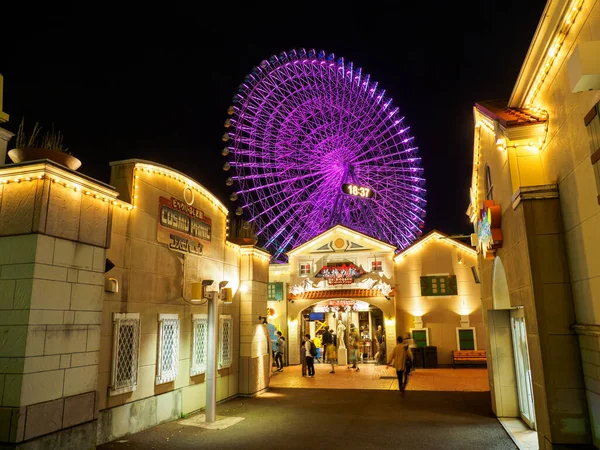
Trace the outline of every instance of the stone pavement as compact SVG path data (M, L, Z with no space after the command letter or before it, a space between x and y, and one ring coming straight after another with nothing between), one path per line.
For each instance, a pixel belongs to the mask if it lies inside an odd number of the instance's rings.
M285 367L283 371L273 373L270 383L271 388L307 388L330 389L363 389L398 390L398 384L395 370L387 365L379 366L372 364L361 364L358 372L344 366L340 367L336 366L336 373L330 375L331 365L315 364L315 378L301 377L301 366L299 365ZM471 391L480 392L489 391L488 376L487 368L441 368L439 369L418 369L410 376L407 390L426 391Z
M456 449L515 450L516 446L491 412L489 392L408 391L403 399L398 391L371 389L310 389L272 388L267 392L255 398L235 398L217 406L217 416L245 419L226 429L218 430L201 428L188 419L167 423L98 447L103 450L200 449L313 449L327 448L364 449Z

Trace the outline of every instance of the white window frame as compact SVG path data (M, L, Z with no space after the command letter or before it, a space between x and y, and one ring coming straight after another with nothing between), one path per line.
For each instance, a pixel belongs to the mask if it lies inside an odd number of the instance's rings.
M410 328L409 330L411 339L413 339L412 334L413 331L425 331L426 333L426 346L430 346L430 337L429 328Z
M456 330L456 336L457 350L461 350L460 345L459 330L472 330L473 334L474 350L477 350L478 348L477 344L476 331L475 327L457 327Z
M138 376L140 346L141 324L139 313L113 313L113 342L111 372L111 384L109 388L109 395L112 396L135 391L137 386ZM119 357L125 343L121 342L120 337L120 329L124 326L129 326L134 325L132 348L132 354L130 371L132 376L127 380L119 380Z
M156 380L155 384L158 385L174 381L178 375L179 359L180 333L180 322L178 314L159 314L158 335L157 367ZM164 367L163 355L171 355L172 365L170 370L165 370ZM171 342L165 341L167 334L165 330L166 326L174 326L173 337ZM167 352L165 346L171 344L172 348Z
M233 361L233 320L231 315L220 315L219 318L219 369L227 368L231 366ZM227 342L225 342L224 333L224 327L226 321L229 325L229 332L227 338ZM229 349L229 359L224 359L224 353L225 345L227 345Z
M206 373L208 352L207 354L208 336L208 318L207 314L192 314L192 341L190 362L191 360L190 369L190 376L194 376ZM197 358L197 347L201 339L204 341L204 351L203 360ZM198 336L198 327L201 323L205 326L204 336Z
M369 258L368 261L369 272L382 272L384 268L383 259L384 258ZM379 270L374 270L373 267L373 263L376 262L377 262L381 264L381 269Z
M310 262L305 261L303 262L299 262L299 272L298 272L300 276L310 276L312 272L312 263ZM303 266L307 266L306 265L308 266L308 271L307 273L303 273Z

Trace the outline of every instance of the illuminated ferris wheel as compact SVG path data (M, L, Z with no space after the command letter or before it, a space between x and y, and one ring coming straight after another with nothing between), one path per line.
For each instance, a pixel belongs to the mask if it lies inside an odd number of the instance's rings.
M425 184L418 151L405 120L382 89L359 69L330 53L301 50L284 52L263 61L246 76L233 99L225 125L223 156L229 157L223 169L234 172L226 183L236 189L230 199L240 203L235 212L256 225L256 232L264 247L272 252L274 259L280 259L285 252L337 224L342 225L392 244L402 250L421 234L425 212Z

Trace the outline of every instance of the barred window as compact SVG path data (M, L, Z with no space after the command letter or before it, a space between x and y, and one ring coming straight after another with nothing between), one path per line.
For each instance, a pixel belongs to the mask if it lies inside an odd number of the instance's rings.
M122 393L134 391L137 385L140 338L140 322L139 313L113 313L113 355L112 359L110 395L117 395Z
M207 314L194 314L192 318L192 351L190 372L190 376L201 374L206 372L207 364L207 345L208 327Z
M230 367L233 359L233 321L231 316L228 315L224 316L220 316L220 328L219 351L219 368L223 368Z
M180 322L177 314L159 314L159 331L158 354L156 385L170 382L176 379L178 373L179 357Z

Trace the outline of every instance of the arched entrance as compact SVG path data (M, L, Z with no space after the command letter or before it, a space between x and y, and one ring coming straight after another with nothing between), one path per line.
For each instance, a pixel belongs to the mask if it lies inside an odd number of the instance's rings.
M496 257L493 264L492 275L492 293L493 309L488 311L488 315L492 360L492 372L490 376L490 383L495 399L495 407L496 415L500 417L519 417L535 430L535 417L533 391L531 376L525 319L523 307L511 307L508 283L501 257Z
M385 345L380 344L385 339L384 324L384 313L380 308L364 301L344 298L335 298L318 302L307 307L299 313L298 339L300 343L302 336L309 334L316 344L320 344L321 336L326 329L333 332L335 345L339 348L342 341L346 347L350 349L350 332L352 328L356 328L360 336L358 355L358 363L375 363L378 352L382 350L380 361L384 361L384 353ZM321 348L319 351L318 361L323 362Z
M395 344L396 331L395 326L395 309L393 301L382 297L361 297L335 296L335 292L331 292L329 297L324 295L317 299L292 301L288 306L288 322L287 326L288 340L288 361L290 365L300 364L300 357L299 350L303 335L308 334L314 337L314 328L319 326L315 324L311 325L311 319L310 314L326 314L323 318L329 328L333 328L337 335L337 326L340 319L345 327L345 343L348 344L347 339L351 324L354 323L358 328L367 326L372 339L372 335L376 332L379 326L385 342L384 347L392 349ZM372 358L377 350L370 349L368 353ZM317 319L321 316L313 316L313 319Z

